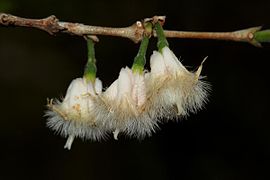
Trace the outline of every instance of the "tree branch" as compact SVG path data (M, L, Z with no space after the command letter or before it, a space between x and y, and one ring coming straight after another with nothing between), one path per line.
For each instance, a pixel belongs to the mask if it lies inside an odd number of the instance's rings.
M52 35L59 33L67 33L73 35L81 36L92 35L103 35L116 36L121 37L128 38L136 43L142 40L144 32L144 22L149 21L155 22L157 19L165 21L165 17L161 16L155 16L152 18L148 18L142 21L138 21L132 25L128 27L120 28L107 27L84 25L85 24L66 22L61 22L54 16L50 16L46 18L42 19L33 19L23 18L8 14L0 13L0 25L5 26L19 26L36 28L47 32ZM164 33L166 37L171 38L181 38L204 39L227 40L234 41L238 41L247 42L259 47L261 46L259 41L255 38L255 33L260 31L261 27L254 27L246 29L232 32L197 32L177 31L165 30ZM155 30L151 35L156 36Z
M254 33L255 33L261 29L261 25L257 27L247 28L247 29L230 32L196 32L176 31L170 31L168 30L164 31L166 37L171 38L184 38L201 39L205 39L222 40L235 41L246 42L250 43L255 46L259 47L261 46L259 42L257 42L254 38Z

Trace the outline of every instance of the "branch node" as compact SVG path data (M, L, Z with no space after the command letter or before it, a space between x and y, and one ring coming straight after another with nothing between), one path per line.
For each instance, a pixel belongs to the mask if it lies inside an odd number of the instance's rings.
M40 26L37 26L41 29L44 30L50 34L53 35L61 31L65 30L65 28L60 26L58 23L60 21L55 17L57 16L52 15L44 19L40 20L41 22Z
M134 36L131 36L130 39L134 41L136 43L140 42L142 40L144 31L144 26L143 28L142 22L138 21L131 26L131 27L134 31Z

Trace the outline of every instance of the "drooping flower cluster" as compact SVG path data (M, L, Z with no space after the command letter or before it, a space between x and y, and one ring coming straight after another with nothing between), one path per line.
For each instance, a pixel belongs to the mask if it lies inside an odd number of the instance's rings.
M139 52L134 61L132 69L127 67L120 70L119 77L104 91L102 91L102 82L97 78L95 78L95 67L93 57L88 67L87 72L83 78L78 78L72 81L62 102L55 100L48 103L49 111L45 112L48 117L48 126L52 129L58 132L63 136L68 138L65 148L70 149L73 141L74 137L79 137L84 139L99 140L112 133L116 140L119 132L121 132L129 136L140 138L151 135L158 126L158 123L169 119L174 119L180 116L185 116L190 112L195 112L203 106L206 100L208 85L200 80L201 65L196 72L189 72L181 63L167 46L159 47L159 51L154 51L150 59L150 66L151 70L147 72L143 70L145 62L145 54L148 43L148 37L144 36ZM164 40L161 35L160 41Z

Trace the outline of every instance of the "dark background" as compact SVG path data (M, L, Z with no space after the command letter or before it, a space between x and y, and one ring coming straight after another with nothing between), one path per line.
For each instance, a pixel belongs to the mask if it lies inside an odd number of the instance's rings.
M75 140L71 151L63 149L66 140L56 135L45 126L46 120L43 116L47 97L51 98L63 96L71 80L81 76L86 60L86 42L80 37L60 34L54 37L36 29L22 28L8 28L0 27L0 94L1 98L0 139L0 179L126 179L205 179L210 180L245 179L269 179L270 141L269 104L270 100L269 89L269 76L270 44L264 44L264 48L257 48L245 43L204 40L191 40L169 39L170 46L177 56L182 58L184 66L197 67L205 56L209 56L202 73L212 85L210 100L205 109L178 123L172 122L160 126L160 130L152 136L141 141L120 136L119 142L112 139L101 142ZM261 25L270 28L270 0L244 1L189 0L175 1L100 1L68 1L0 0L0 11L31 18L41 18L54 14L62 21L80 22L85 24L118 27L127 26L138 20L155 15L167 15L165 29L197 31L231 31ZM96 47L98 74L106 87L116 79L121 67L130 66L139 46L126 39L121 38L100 36L100 42ZM148 59L155 47L156 39L152 39L148 54Z

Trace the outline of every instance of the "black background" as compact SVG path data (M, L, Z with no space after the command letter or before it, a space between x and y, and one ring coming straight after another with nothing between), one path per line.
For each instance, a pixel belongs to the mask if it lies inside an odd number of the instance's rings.
M51 98L63 96L71 80L81 76L86 62L86 42L80 37L59 34L55 37L35 29L23 28L8 28L0 27L0 116L0 179L149 179L203 179L212 180L235 179L269 179L270 128L269 117L269 76L270 44L264 44L264 48L257 48L246 43L226 42L222 41L169 39L170 46L177 56L183 59L183 65L196 68L205 56L209 56L202 73L212 85L210 100L205 109L178 123L172 122L160 126L160 130L151 137L140 141L121 136L119 141L111 139L101 142L83 141L76 139L70 152L62 148L66 140L46 128L44 114L47 97ZM270 28L270 0L244 1L184 0L180 1L103 1L85 1L81 0L69 1L0 0L0 11L31 18L41 18L54 14L62 21L80 22L85 24L120 27L127 26L141 19L155 15L167 15L165 29L197 31L231 31L261 25ZM138 44L122 38L100 36L100 42L96 47L98 74L106 87L116 79L121 67L130 66L138 48ZM155 47L156 40L152 39L148 53L148 59Z

